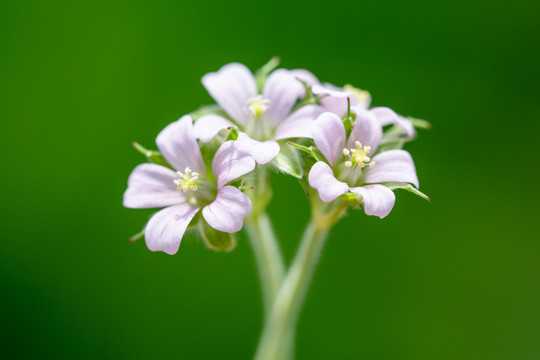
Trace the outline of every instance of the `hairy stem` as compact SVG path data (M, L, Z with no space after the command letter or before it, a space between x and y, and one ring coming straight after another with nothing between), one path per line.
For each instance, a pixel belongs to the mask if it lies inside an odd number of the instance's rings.
M265 312L265 318L267 317L279 290L285 274L285 268L275 235L268 215L264 212L260 212L246 220L246 228L254 253L258 269L262 289L263 301Z
M329 226L323 225L313 217L307 226L302 238L299 249L276 297L261 337L255 358L257 360L284 360L292 358L293 352L296 325L302 305L318 259L329 231Z

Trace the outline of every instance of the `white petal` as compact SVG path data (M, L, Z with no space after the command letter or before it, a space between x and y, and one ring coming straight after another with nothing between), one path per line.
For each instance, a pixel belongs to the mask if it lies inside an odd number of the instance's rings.
M292 73L284 69L278 69L270 74L265 83L263 90L263 98L270 100L269 107L265 114L265 119L271 126L275 126L285 119L292 109L297 100L303 95L304 88L300 81L298 81Z
M411 122L407 119L399 115L389 108L385 107L375 107L369 111L374 114L382 126L393 124L403 128L407 135L412 138L416 137L416 132Z
M393 191L384 186L376 184L377 185L368 185L361 187L354 187L350 189L350 191L362 196L364 206L364 210L367 215L377 216L383 218L387 216L393 208L395 201L395 196Z
M233 233L242 229L244 219L251 211L252 207L250 199L238 189L232 186L225 186L219 190L215 200L210 204L202 209L202 214L205 220L215 229L224 232Z
M220 130L225 129L229 127L234 125L232 122L219 115L209 114L211 115L206 115L196 120L195 124L193 125L193 129L195 137L204 143L208 142L216 136Z
M360 141L364 145L368 145L372 147L371 154L374 154L379 144L383 134L381 125L375 116L368 111L358 111L355 123L350 135L347 146L350 148L355 148L355 141Z
M237 63L232 63L224 66L217 72L206 74L202 79L202 83L208 92L225 111L236 121L241 125L245 125L249 119L249 114L246 110L249 100L257 95L257 89L254 77L250 71L245 65Z
M390 150L381 153L372 158L372 161L375 162L375 167L367 170L365 182L370 183L397 182L402 182L414 184L418 188L419 184L413 160L410 154L404 150Z
M343 117L347 112L348 105L347 98L349 98L351 106L353 106L357 104L356 96L351 92L346 91L331 84L325 84L323 85L314 85L312 88L313 93L318 96L324 96L321 100L321 104L326 110L334 113L341 117Z
M179 205L168 207L153 215L147 224L145 230L145 240L148 248L153 251L162 251L172 255L177 252L184 233L187 227L197 212L200 208L190 204L185 203Z
M231 140L222 144L215 154L212 165L213 172L217 180L218 189L222 187L229 182L252 171L255 167L255 161L249 154L239 151L236 145L236 141Z
M314 121L324 112L323 108L317 105L308 105L303 107L302 107L285 119L282 123L278 125L274 138L274 140L278 140L290 138L311 138L312 136L310 128L310 124Z
M125 207L141 209L146 208L155 208L179 204L185 201L184 195L176 190L176 186L173 181L178 178L175 172L163 166L155 164L145 163L137 166L131 174L128 180L128 187L123 197L123 203Z
M332 166L341 156L346 143L346 135L345 128L341 119L336 115L329 112L325 112L318 117L317 120L310 124L310 128L314 141L318 148L323 154Z
M279 144L275 141L271 140L262 142L250 138L246 133L240 132L238 136L237 143L236 145L239 151L249 154L258 164L265 164L273 159L279 153L280 149Z
M312 86L320 83L316 76L309 71L304 69L294 69L289 71L294 75L294 77L307 83L307 85ZM301 96L305 98L305 89L303 89Z
M159 150L172 167L183 172L186 167L191 168L194 172L205 173L205 165L193 131L193 125L191 116L186 115L178 120L170 124L158 134L156 141Z
M325 162L319 161L313 165L309 173L308 179L310 186L317 190L322 201L327 202L331 202L341 195L347 192L349 188L347 184L336 179L331 168Z
M398 118L396 124L397 126L401 127L410 138L415 138L416 136L416 131L411 121L408 119L402 116L398 115Z

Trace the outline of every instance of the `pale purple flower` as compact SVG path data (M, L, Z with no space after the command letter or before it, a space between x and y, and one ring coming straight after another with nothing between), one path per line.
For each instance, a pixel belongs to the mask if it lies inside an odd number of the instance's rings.
M292 109L299 99L305 96L305 90L299 79L309 82L316 81L315 77L306 70L291 70L279 69L271 73L266 80L261 94L258 93L255 78L247 67L238 63L232 63L222 67L219 71L207 74L202 78L202 83L221 108L226 112L230 119L217 115L207 115L198 119L194 126L195 135L203 142L209 142L221 129L236 126L239 131L237 145L240 150L250 154L260 165L272 160L281 151L277 140L306 137L311 138L309 124L317 118L324 110L318 105L310 105L304 106L291 114Z
M130 208L164 208L152 216L145 228L145 238L148 248L153 251L163 251L169 254L175 254L178 250L183 234L198 211L202 209L202 215L209 225L222 232L233 233L239 231L243 225L243 220L251 210L252 206L248 197L235 187L226 184L253 170L255 166L254 160L248 155L238 150L233 141L224 142L217 151L212 162L212 169L207 169L194 133L191 116L186 115L179 120L169 125L157 136L156 143L163 156L176 172L167 167L150 163L138 165L131 174L128 181L128 186L123 199L124 206Z
M341 117L347 113L348 105L347 99L349 99L352 113L359 113L368 110L371 101L371 97L367 91L360 90L349 85L345 85L343 89L330 84L326 84L322 85L315 82L312 86L312 92L316 95L321 97L321 104L326 110L334 113ZM408 137L412 139L416 136L416 132L410 120L396 113L388 107L375 107L370 110L382 126L391 125L395 125L401 127Z
M348 103L347 99L349 99L351 106L360 109L368 109L371 102L371 97L369 92L355 88L350 85L346 85L342 88L327 83L323 84L316 83L312 85L312 90L313 94L322 97L320 101L325 110L332 112L342 117L347 113Z
M328 162L319 161L311 168L308 179L311 186L317 190L322 201L330 202L349 191L362 197L365 214L374 215L383 218L392 210L395 200L394 192L380 183L408 183L419 186L414 164L412 158L409 153L403 150L391 150L380 153L371 158L370 154L375 153L382 137L382 127L379 121L371 111L363 111L358 113L354 126L348 139L344 125L341 119L333 113L326 112L310 125L314 141Z

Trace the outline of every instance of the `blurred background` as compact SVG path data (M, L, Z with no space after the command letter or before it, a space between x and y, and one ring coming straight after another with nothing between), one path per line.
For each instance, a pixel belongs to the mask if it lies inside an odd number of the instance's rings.
M93 1L0 1L0 148L2 156L0 183L0 358L117 358L248 359L253 355L262 324L262 310L256 268L249 245L242 232L237 249L229 254L211 252L195 235L185 238L176 256L150 252L142 240L130 245L126 239L141 230L151 211L123 209L121 200L130 170L144 159L130 147L134 139L151 148L162 127L211 100L200 83L201 76L235 60L255 70L276 54L285 68L308 68L322 80L341 85L349 83L371 92L374 106L386 105L400 113L430 120L434 126L407 147L415 159L422 190L433 198L431 204L406 192L399 192L395 209L384 221L356 211L337 225L328 241L299 321L297 359L540 359L540 267L538 167L540 3L520 0L511 2L465 1L277 1L273 2ZM308 216L306 199L295 180L276 175L271 214L288 261L292 256Z

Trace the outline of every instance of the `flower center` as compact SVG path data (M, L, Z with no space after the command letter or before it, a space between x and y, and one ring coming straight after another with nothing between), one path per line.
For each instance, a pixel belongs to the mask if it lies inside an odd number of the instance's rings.
M355 142L356 149L351 148L351 149L344 148L343 151L344 156L348 159L345 163L346 167L350 168L356 165L360 168L364 168L367 164L371 168L375 167L375 162L370 162L371 158L367 155L371 152L371 146L363 146L359 141Z
M177 186L177 191L182 191L185 193L189 191L193 191L194 192L198 190L200 184L197 180L199 179L199 174L196 172L192 172L190 168L186 167L183 173L177 170L177 174L180 178L173 181Z
M259 95L255 97L248 100L248 110L250 114L253 118L259 117L263 114L268 110L270 104L270 100L268 99L263 98L263 96Z

